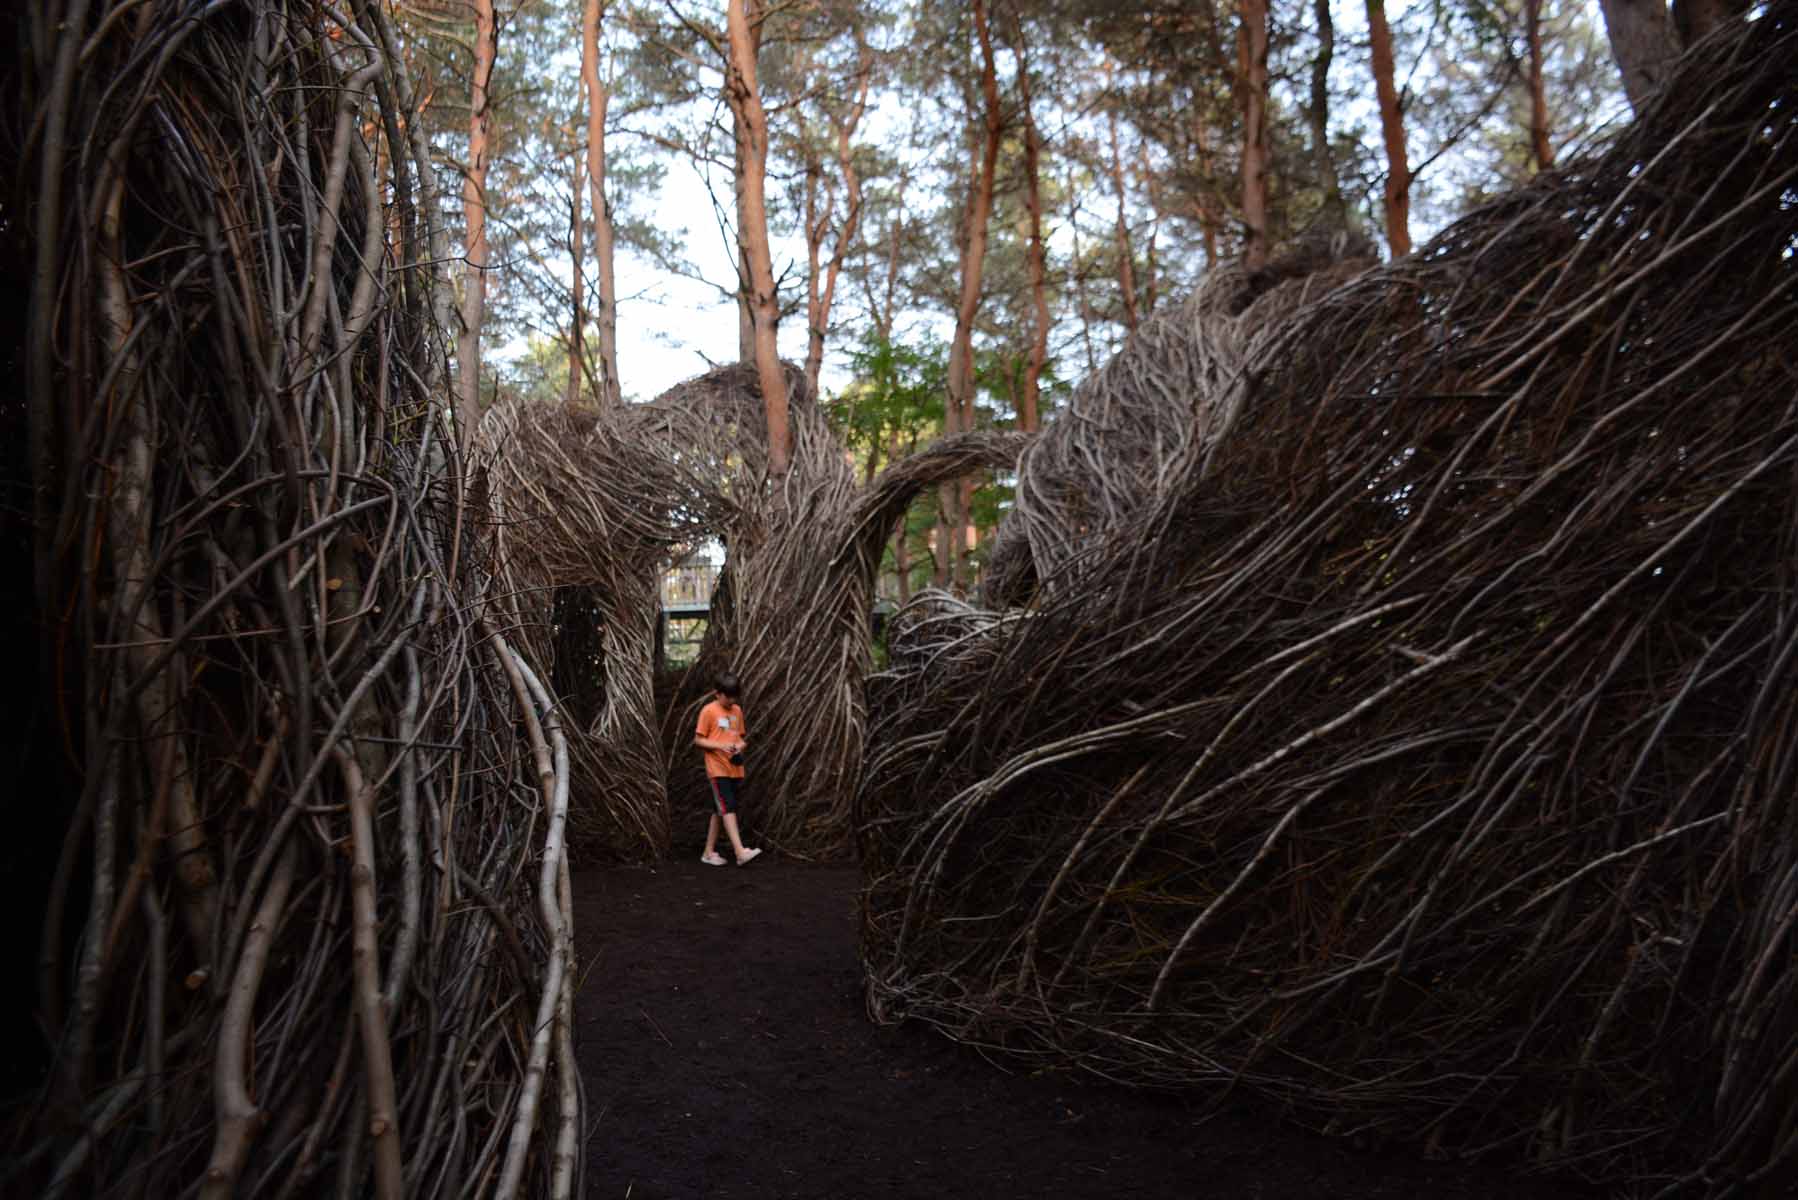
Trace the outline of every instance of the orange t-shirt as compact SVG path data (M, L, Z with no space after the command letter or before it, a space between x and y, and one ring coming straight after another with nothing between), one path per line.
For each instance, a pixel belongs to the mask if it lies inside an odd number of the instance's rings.
M729 740L743 738L747 733L741 706L733 704L727 707L715 698L701 709L695 735L709 740ZM731 764L728 752L707 749L703 751L707 777L744 778L744 768L739 764Z

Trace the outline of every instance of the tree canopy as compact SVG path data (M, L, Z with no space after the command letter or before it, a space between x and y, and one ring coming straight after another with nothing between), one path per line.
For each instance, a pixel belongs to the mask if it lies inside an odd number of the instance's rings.
M1522 181L1629 112L1598 7L1586 0L1441 0L1403 5L1164 3L1122 6L1090 0L996 0L989 4L751 0L741 7L762 141L745 137L725 5L685 0L496 0L492 83L485 93L485 292L481 401L520 395L647 398L708 364L752 359L758 321L821 392L847 395L884 361L867 347L944 343L957 363L956 326L965 325L969 354L939 378L938 426L1034 424L1155 310L1184 295L1214 266L1325 226L1366 233L1401 250L1472 203ZM453 237L468 231L469 119L481 29L462 0L405 0L399 8L408 61L420 74ZM767 243L766 309L754 316L757 239ZM981 570L979 548L968 563L937 563L939 582ZM581 85L584 31L598 87ZM723 335L734 302L741 332L734 350ZM614 332L617 363L595 367ZM933 540L950 540L947 513Z

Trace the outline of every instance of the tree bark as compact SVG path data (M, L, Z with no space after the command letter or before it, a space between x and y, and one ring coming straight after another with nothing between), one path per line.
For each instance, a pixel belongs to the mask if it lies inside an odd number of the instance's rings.
M1194 198L1194 216L1201 229L1206 267L1214 266L1218 261L1218 214L1211 198L1207 198L1212 177L1213 156L1210 144L1210 136L1203 117L1195 103L1192 125L1200 173L1204 182L1200 194Z
M488 267L489 249L486 233L485 189L488 172L488 138L489 128L488 91L497 52L497 34L492 0L471 0L475 19L474 70L471 83L469 151L463 191L466 228L466 276L458 347L457 416L461 437L469 438L480 416L480 341L485 305L485 273Z
M1070 280L1075 292L1077 312L1079 316L1084 363L1088 376L1097 370L1097 355L1092 336L1092 306L1088 297L1086 273L1082 260L1079 217L1080 213L1079 187L1071 166L1066 188L1069 200L1070 268Z
M570 215L571 295L571 322L568 343L568 372L564 400L567 405L574 405L580 397L585 369L584 338L585 315L584 308L584 232L582 216L582 186L584 169L577 156L577 165L571 181Z
M1682 50L1749 8L1749 0L1673 0L1670 10L1665 0L1600 0L1612 53L1620 71L1624 89L1633 111L1639 114L1668 77Z
M598 62L601 25L607 5L601 0L584 0L582 28L582 78L588 104L586 152L586 173L596 253L597 294L595 301L601 381L600 404L613 406L622 402L617 363L616 294L614 271L614 230L605 194L606 172L605 123L611 93L600 79Z
M1619 67L1625 93L1633 111L1640 113L1669 74L1679 51L1675 28L1664 0L1600 0L1613 56Z
M898 601L901 606L907 603L911 597L910 578L911 567L909 549L903 522L894 535L895 568L898 582Z
M1243 114L1243 146L1241 160L1242 215L1244 224L1243 264L1252 269L1265 265L1268 256L1267 133L1269 17L1267 0L1239 0L1238 73L1238 102Z
M1024 371L1018 408L1018 425L1023 432L1036 432L1040 426L1040 378L1046 362L1050 317L1046 294L1046 258L1043 235L1043 214L1040 183L1041 139L1033 116L1029 66L1021 23L1014 8L1017 55L1017 70L1023 131L1025 202L1028 221L1026 256L1033 317L1031 340Z
M824 164L811 140L809 124L801 115L801 140L804 156L804 195L802 219L807 251L807 350L805 368L808 386L815 391L814 354L820 371L824 338L819 308L823 307L823 245L835 207L835 186L822 187ZM819 204L819 190L824 192L822 209Z
M1110 165L1116 208L1114 231L1118 257L1118 277L1125 328L1130 333L1135 333L1139 323L1139 317L1134 269L1134 252L1130 236L1126 210L1126 191L1120 153L1115 108L1108 112L1108 139L1110 154Z
M1165 213L1158 190L1146 142L1138 145L1138 168L1150 210L1150 223L1143 253L1143 276L1139 294L1140 313L1152 314L1157 306L1159 290L1159 276L1157 251L1159 232Z
M1342 194L1329 131L1329 99L1328 74L1333 59L1334 32L1329 0L1313 0L1319 50L1312 64L1308 118L1311 130L1313 166L1323 193L1323 208L1332 220L1339 223L1346 219L1346 207Z
M1411 243L1408 225L1410 173L1402 109L1395 83L1394 52L1383 0L1366 0L1373 67L1388 169L1384 192L1385 223L1391 258L1396 259L1410 253Z
M904 221L904 196L909 181L908 176L901 174L896 201L896 212L891 225L887 265L885 274L883 298L879 321L879 330L883 340L891 340L896 308L896 286Z
M911 563L910 546L907 536L907 518L902 514L892 537L897 587L898 602L902 607L911 597L911 583L910 579ZM899 454L899 432L896 427L890 429L888 435L888 461L897 461ZM906 453L916 452L916 435L914 431Z
M751 269L746 247L739 244L737 266L739 282L737 297L738 330L739 336L738 359L741 364L754 366L756 360L756 329L749 281L751 277ZM737 207L739 214L743 211L745 200L741 187L742 169L739 165L738 172L739 186L737 196Z
M736 119L741 169L738 211L738 242L746 266L756 371L763 396L769 439L768 471L774 481L783 480L789 467L791 448L786 380L778 355L777 336L779 311L770 255L765 194L768 130L757 79L757 43L745 5L753 2L760 17L759 0L727 0L728 57L725 75L725 93Z
M808 342L805 372L809 392L816 394L835 291L844 262L857 234L863 204L860 178L853 164L851 141L865 110L873 63L872 49L863 42L859 45L858 96L849 116L835 127L837 157L845 188L845 213L821 281L819 263L823 238L827 232L832 205L827 203L823 216L815 220L812 210L816 173L808 175L806 221L809 265L808 282Z
M955 328L948 357L944 431L946 435L972 430L974 413L973 328L979 304L997 160L1003 127L993 50L984 0L973 0L971 8L981 53L980 89L985 103L980 154L974 165L962 242L961 277ZM971 483L956 481L943 485L953 546L944 545L958 582L967 582L968 538L972 518L966 502L971 494Z
M1532 150L1538 171L1551 169L1555 162L1549 134L1549 118L1544 85L1543 52L1541 33L1541 0L1525 0L1525 17L1528 52L1527 84L1530 96L1530 134Z
M1747 11L1751 0L1672 0L1671 14L1682 49L1705 37L1730 19Z
M739 237L737 261L738 280L737 303L739 341L738 362L753 366L755 362L755 324L752 301L751 270L747 252ZM744 207L747 184L746 141L741 116L733 105L733 179L734 197L739 219ZM760 13L765 0L748 0L752 56L758 58L761 39ZM728 61L729 49L727 40L723 49Z

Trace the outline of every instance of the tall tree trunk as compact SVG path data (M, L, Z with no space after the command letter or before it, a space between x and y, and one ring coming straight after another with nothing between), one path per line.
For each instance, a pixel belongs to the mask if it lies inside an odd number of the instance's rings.
M602 388L598 398L602 405L616 405L622 401L617 364L616 295L614 271L614 228L605 194L606 174L605 121L609 103L609 90L600 80L598 59L601 24L607 5L600 0L584 0L582 27L582 77L587 100L586 174L596 253L597 295L595 299L599 358Z
M569 364L564 400L567 405L574 405L580 397L585 371L584 336L586 315L584 311L584 271L583 184L584 169L580 155L576 155L576 168L571 181L570 211L571 301L571 321L568 345Z
M1086 274L1081 255L1079 215L1080 211L1080 191L1071 165L1066 189L1069 200L1070 266L1070 281L1075 291L1076 307L1079 318L1085 368L1088 376L1097 370L1097 357L1092 335L1092 308L1088 297Z
M763 396L769 436L768 474L776 481L784 479L789 466L791 447L786 380L778 355L777 336L779 312L768 237L765 189L768 131L757 79L757 40L744 4L755 3L760 17L759 0L727 0L728 57L724 92L736 118L742 167L738 212L738 242L747 266L756 371Z
M1332 221L1340 223L1346 219L1346 207L1340 187L1337 168L1329 133L1329 98L1328 75L1333 58L1334 32L1329 0L1313 0L1319 50L1312 63L1309 109L1307 115L1311 130L1313 167L1323 194L1323 208Z
M1243 263L1252 269L1265 265L1269 251L1267 182L1268 160L1267 129L1269 16L1267 0L1239 0L1238 75L1238 102L1243 115L1243 145L1241 159L1242 214L1244 225Z
M807 347L805 370L809 390L816 391L816 371L821 371L826 318L820 321L820 310L823 306L823 243L828 232L835 205L835 186L822 186L824 167L811 138L809 124L801 115L801 144L805 153L802 221L807 253ZM824 192L822 208L819 203L819 192ZM817 364L814 368L814 349Z
M739 283L737 295L737 307L739 342L738 361L745 365L753 365L756 361L756 327L752 302L751 269L747 248L739 243L737 268ZM747 200L740 184L743 178L742 167L738 168L737 210L740 214L744 209Z
M910 572L911 568L909 547L903 522L893 535L893 544L895 560L895 567L898 583L898 601L900 605L907 603L911 597Z
M961 523L958 480L948 479L938 483L938 515L936 536L932 544L934 559L934 583L938 588L949 589L954 584L956 558L955 547ZM964 357L971 364L971 340L969 352L962 352L963 329L958 306L958 320L949 354L946 373L942 435L947 438L961 431L960 372ZM980 186L977 164L970 180L968 198L963 220L961 257L962 295L966 296L968 275L968 254L967 241L972 214Z
M895 308L897 271L904 218L904 194L909 182L903 170L899 176L893 215L882 238L887 244L886 270L878 274L872 271L859 272L853 277L861 285L877 337L884 342L890 339Z
M1626 95L1633 110L1639 114L1670 74L1681 51L1750 7L1749 0L1674 0L1669 11L1667 0L1599 0L1614 58L1619 68Z
M1139 323L1139 317L1134 269L1134 255L1127 218L1125 181L1121 161L1115 107L1108 112L1108 139L1110 154L1110 165L1116 208L1114 231L1118 257L1118 278L1125 326L1128 333L1135 333Z
M1157 250L1159 231L1165 215L1146 143L1138 144L1138 168L1150 210L1150 224L1143 255L1143 280L1139 293L1141 313L1153 314L1158 300L1159 277Z
M890 341L893 330L896 307L896 286L904 221L904 194L909 181L908 176L902 174L899 183L899 190L896 200L896 211L891 225L887 265L885 274L883 300L880 310L878 329L883 341Z
M831 205L827 203L825 213L815 221L812 210L815 175L808 177L806 222L808 250L808 342L805 373L809 393L816 394L834 295L841 271L858 229L863 203L860 179L853 162L852 137L864 113L872 73L873 53L864 41L859 44L858 91L856 102L847 118L835 126L837 165L844 181L846 207L843 221L836 233L830 258L820 281L820 248L828 229Z
M1388 168L1384 192L1385 223L1391 258L1396 259L1410 252L1411 242L1408 225L1410 174L1402 109L1395 83L1394 52L1383 0L1366 0L1373 67Z
M993 202L996 165L1003 127L993 50L984 0L972 0L972 14L982 57L980 87L984 102L983 134L971 181L961 253L961 278L955 328L948 357L945 435L972 430L974 409L973 328L979 305L989 222ZM971 495L971 483L950 482L944 488L952 537L952 557L958 582L967 582L968 536L972 524L966 501Z
M908 602L911 596L910 572L911 568L910 547L907 536L906 518L902 515L892 536L897 588L898 601L901 606ZM899 448L899 434L897 428L889 429L888 440L888 461L897 461ZM915 451L915 434L907 453Z
M1202 194L1194 198L1194 215L1201 229L1206 267L1214 266L1218 261L1218 215L1213 196ZM1195 103L1193 111L1192 126L1202 184L1202 192L1210 192L1214 159L1210 143L1210 135L1199 106Z
M751 269L747 250L739 236L737 259L738 286L737 293L737 307L739 340L738 361L746 366L756 362L755 341L755 323L752 300ZM733 134L733 185L736 208L740 218L746 204L747 174L747 142L741 114L732 106ZM762 32L759 17L765 0L748 0L747 18L750 23L750 37L752 56L758 58ZM728 64L729 47L727 42L725 49Z
M1671 13L1681 48L1687 47L1708 35L1731 18L1746 12L1752 0L1672 0Z
M1155 310L1158 298L1158 270L1157 247L1161 217L1160 212L1155 212L1152 218L1144 253L1144 281L1142 291L1142 308L1144 312L1152 314Z
M1665 0L1599 0L1613 54L1619 67L1625 93L1633 110L1639 114L1666 78L1680 51L1674 25Z
M1555 162L1549 134L1549 119L1544 85L1543 52L1541 33L1541 0L1525 0L1525 19L1528 50L1527 84L1530 97L1530 132L1532 151L1538 171L1551 169Z
M488 91L497 52L497 34L492 0L472 0L475 22L474 69L471 83L469 149L463 192L466 227L466 275L458 344L457 417L463 438L470 436L480 416L480 340L485 310L485 273L488 267L489 249L486 233L485 189L488 172L488 142L489 124Z
M1033 117L1030 75L1021 23L1014 8L1013 12L1017 58L1017 73L1023 129L1025 204L1028 219L1027 264L1033 319L1030 344L1023 375L1018 411L1018 427L1025 432L1036 432L1040 426L1040 378L1046 362L1050 317L1046 293L1046 258L1043 235L1043 216L1040 183L1041 140Z

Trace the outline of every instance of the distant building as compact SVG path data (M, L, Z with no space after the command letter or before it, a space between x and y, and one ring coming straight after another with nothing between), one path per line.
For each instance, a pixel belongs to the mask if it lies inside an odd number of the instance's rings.
M718 564L703 561L688 563L671 567L664 572L661 581L660 600L663 608L693 606L708 607L713 590L716 585L720 569Z
M686 667L697 661L709 623L711 597L718 581L721 564L701 559L673 566L664 571L660 583L659 609L657 619L657 669Z

